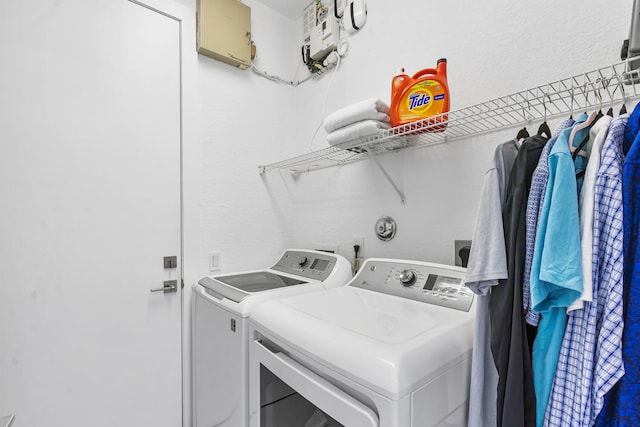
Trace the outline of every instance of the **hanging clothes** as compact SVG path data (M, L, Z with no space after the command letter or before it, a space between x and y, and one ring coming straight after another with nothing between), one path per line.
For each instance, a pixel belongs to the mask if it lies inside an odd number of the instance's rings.
M566 308L578 298L582 291L582 278L577 184L576 179L576 166L569 147L570 135L578 135L581 141L590 128L580 126L587 120L587 115L581 115L576 121L574 126L562 131L550 152L548 160L549 175L538 221L530 278L532 310L541 314L537 335L534 343L532 358L535 390L536 394L536 425L542 427L546 406L556 368L566 324ZM582 128L576 133L578 127Z
M622 116L612 121L601 155L601 164L596 178L593 241L593 302L585 302L583 309L570 311L544 420L544 426L592 426L602 406L604 395L624 372L620 351L620 339L622 319L618 314L617 300L621 298L622 280L620 264L622 248L622 204L621 181L622 155L621 151L622 139L628 116Z
M584 174L589 156L590 149L592 142L589 138L589 131L592 125L601 117L601 113L592 112L591 114L587 115L586 113L580 116L573 128L569 137L568 141L574 164L576 170L577 192L580 193Z
M508 278L500 280L498 285L493 287L489 303L491 328L491 350L499 377L497 392L497 427L525 426L535 426L535 399L531 366L531 356L522 303L522 280L524 269L525 241L526 232L525 223L527 201L532 175L547 139L537 134L524 141L518 153L509 178L503 215L507 260Z
M525 319L528 324L535 327L538 323L540 315L531 310L530 297L530 282L531 266L538 220L549 176L548 159L550 151L562 131L572 126L576 122L572 119L568 119L559 125L554 136L546 144L541 153L538 164L532 176L531 186L528 198L526 216L526 239L525 268L523 276L523 307L525 311Z
M579 197L579 209L582 268L583 287L581 296L567 310L568 312L583 308L585 301L592 301L592 294L593 280L592 276L593 252L593 220L595 205L594 207L595 184L600 164L601 150L608 133L609 127L614 117L605 115L596 122L591 129L589 137L593 142L590 153L589 161L585 171L584 182Z
M640 400L640 132L640 104L638 104L629 119L625 132L623 150L628 150L623 169L623 190L624 268L623 280L624 288L623 298L624 328L622 338L622 354L626 373L605 398L604 406L596 421L596 427L633 427L640 426L640 412L637 405Z
M596 182L595 201L594 256L596 244L598 244L597 285L597 298L596 331L598 335L596 350L592 396L593 403L590 418L592 425L604 405L604 397L625 373L622 357L623 305L623 211L622 178L624 159L622 147L623 133L618 131L612 138L607 138L601 154L601 163ZM617 119L626 126L628 114Z
M485 174L473 238L474 245L471 250L464 283L476 294L476 314L470 389L471 398L469 402L468 427L496 427L496 404L498 376L491 353L490 340L491 335L488 309L491 288L498 284L498 279L506 279L508 275L502 218L502 213L508 177L518 151L517 142L512 140L499 145L496 149L492 163Z

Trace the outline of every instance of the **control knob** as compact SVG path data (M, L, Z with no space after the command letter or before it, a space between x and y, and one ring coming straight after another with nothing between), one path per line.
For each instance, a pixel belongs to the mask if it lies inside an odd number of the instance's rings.
M400 273L399 279L402 284L402 285L406 287L410 286L415 283L416 279L416 274L411 270L405 270Z
M302 267L303 266L307 263L308 259L306 256L302 255L298 258L298 265Z

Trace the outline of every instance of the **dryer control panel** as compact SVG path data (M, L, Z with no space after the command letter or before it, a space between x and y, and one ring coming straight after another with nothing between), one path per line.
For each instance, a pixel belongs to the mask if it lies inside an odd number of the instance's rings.
M312 279L323 281L331 274L336 264L336 256L329 253L320 253L316 251L287 250L278 261L271 269Z
M414 261L404 261L373 259L368 259L349 285L352 286L433 304L469 312L475 294L464 285L463 280L466 270L462 268L438 264Z

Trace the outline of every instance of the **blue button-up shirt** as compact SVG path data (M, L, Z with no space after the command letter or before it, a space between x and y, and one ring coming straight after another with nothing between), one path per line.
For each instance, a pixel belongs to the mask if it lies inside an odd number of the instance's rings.
M623 326L622 309L623 280L622 269L623 230L622 191L622 140L628 115L613 120L601 153L601 163L596 180L593 243L593 302L585 302L584 308L570 312L559 359L545 416L544 426L592 426L603 405L604 396L624 373L621 342Z

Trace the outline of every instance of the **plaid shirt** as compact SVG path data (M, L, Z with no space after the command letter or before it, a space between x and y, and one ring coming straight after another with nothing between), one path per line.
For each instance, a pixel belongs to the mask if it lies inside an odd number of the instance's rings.
M623 358L625 366L625 374L605 397L605 404L597 419L596 427L633 427L640 426L640 412L637 408L640 396L640 235L640 104L637 104L627 123L623 151L628 151L626 156L623 175L624 237L624 309Z
M570 312L561 351L544 422L544 426L592 426L603 405L604 396L624 373L622 354L623 309L622 305L623 283L622 256L623 248L622 195L622 169L623 165L622 140L628 116L622 116L613 121L601 153L601 163L596 180L593 243L593 302L585 302L584 308Z

